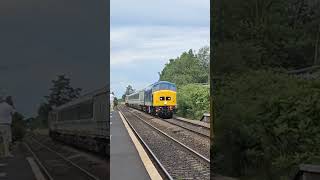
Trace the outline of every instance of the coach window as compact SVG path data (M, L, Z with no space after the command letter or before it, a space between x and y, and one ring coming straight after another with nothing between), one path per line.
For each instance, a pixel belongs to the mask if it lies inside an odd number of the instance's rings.
M80 119L88 119L93 117L93 103L91 102L84 102L86 103L82 103L80 106L79 120Z

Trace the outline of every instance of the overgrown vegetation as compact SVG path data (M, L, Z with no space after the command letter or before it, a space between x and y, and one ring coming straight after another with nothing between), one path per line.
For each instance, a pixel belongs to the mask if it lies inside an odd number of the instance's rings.
M18 141L22 140L22 139L26 133L26 121L24 120L24 116L19 113L15 112L12 118L12 141Z
M177 93L177 100L178 108L177 115L183 117L185 117L191 119L200 119L203 115L205 113L209 112L209 105L210 107L209 100L209 86L202 85L196 84L190 84L179 87Z
M289 177L293 167L301 163L320 163L320 122L318 121L320 117L320 80L314 80L307 81L272 71L253 71L245 73L238 74L236 78L230 77L225 86L217 87L215 95L216 104L215 105L216 116L215 131L215 141L214 145L215 151L214 158L215 166L220 173L237 176L257 177L257 179L280 179L281 176Z
M205 112L209 112L209 88L208 84L209 78L209 47L205 46L199 50L195 55L191 49L187 52L183 52L180 57L178 57L175 59L170 59L169 62L165 66L161 73L159 73L160 79L162 81L169 81L175 83L177 86L177 99L178 109L177 114L180 116L192 119L200 119Z
M160 80L165 81L169 81L174 83L178 86L181 86L193 83L208 83L209 73L209 47L204 47L199 50L197 54L194 54L193 50L191 49L187 52L183 52L180 57L178 57L175 59L170 59L169 62L165 66L161 73L159 73L160 79Z
M296 69L320 64L319 50L320 26L320 6L319 1L311 0L291 0L287 1L257 0L242 1L238 0L224 1L219 0L212 3L211 20L213 25L211 30L214 37L210 43L213 50L213 56L211 66L212 72L213 96L215 117L214 126L213 160L216 173L248 179L276 180L289 178L296 165L303 163L309 163L320 164L320 144L319 140L320 134L319 112L320 80L308 80L286 74L287 70Z

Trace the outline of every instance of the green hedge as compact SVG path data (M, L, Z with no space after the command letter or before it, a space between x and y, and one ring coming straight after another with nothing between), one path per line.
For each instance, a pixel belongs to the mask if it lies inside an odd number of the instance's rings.
M305 80L272 71L253 71L243 74L239 74L231 76L224 80L224 85L216 88L214 92L214 106L216 114L214 130L215 135L214 146L214 160L216 171L223 174L231 176L243 177L243 179L268 179L272 180L283 179L287 179L292 173L293 168L300 163L320 163L320 80Z
M203 114L209 112L209 106L210 108L209 99L209 86L207 86L196 84L189 84L182 86L178 86L177 95L177 100L178 108L177 115L180 116L192 119L200 120Z
M25 123L23 115L19 114L20 113L15 113L13 116L12 120L12 124L11 128L12 132L12 139L13 141L17 141L22 140L22 139L24 136L26 132L26 123Z

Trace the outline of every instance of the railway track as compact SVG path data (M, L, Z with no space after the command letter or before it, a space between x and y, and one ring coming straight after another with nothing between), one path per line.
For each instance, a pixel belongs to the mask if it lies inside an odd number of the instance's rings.
M209 138L210 136L210 128L209 128L199 125L190 122L179 120L181 119L173 118L171 119L161 119L164 121L169 123L180 127L193 132L206 137Z
M210 179L210 160L196 151L185 145L180 142L173 137L164 132L151 124L147 122L140 117L129 111L126 108L120 107L119 110L145 147L146 149L167 177L169 179L202 179L200 180Z
M137 116L142 119L156 127L169 135L173 137L187 146L193 149L198 152L202 155L209 159L210 159L210 137L203 134L204 133L199 133L199 129L197 129L193 130L192 127L196 128L200 125L191 125L187 127L184 126L180 124L181 125L175 125L177 124L173 122L169 122L171 121L171 119L165 120L155 117L135 109L124 107L125 108L126 108ZM200 130L203 130L202 126Z
M169 123L176 126L180 127L184 129L192 132L203 136L209 138L210 138L210 128L197 124L191 122L185 121L179 119L174 117L170 119L165 119L156 117L157 119L161 119L161 120ZM143 112L142 110L141 112Z
M73 179L80 180L98 180L102 179L97 177L88 171L72 161L67 157L63 154L56 151L52 148L32 137L28 137L24 143L27 148L33 156L37 163L40 167L45 176L49 180L69 180Z

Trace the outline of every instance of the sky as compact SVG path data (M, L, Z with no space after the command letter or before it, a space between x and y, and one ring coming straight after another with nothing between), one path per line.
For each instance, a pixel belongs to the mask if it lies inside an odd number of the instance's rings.
M197 51L204 46L209 45L210 39L210 0L141 0L137 1L127 0L110 0L111 9L110 50L110 90L114 92L117 97L121 97L124 93L126 86L131 85L137 90L141 89L159 80L158 72L162 70L169 59L178 57L183 52L192 49Z
M44 96L48 95L51 84L51 80L55 79L57 74L65 74L70 77L72 86L82 88L84 92L94 90L102 87L107 84L109 77L108 69L110 55L108 54L109 44L109 28L105 25L109 24L109 8L107 3L103 1L73 0L4 0L0 0L0 93L4 95L12 95L17 111L28 117L36 115L40 103L45 102Z

